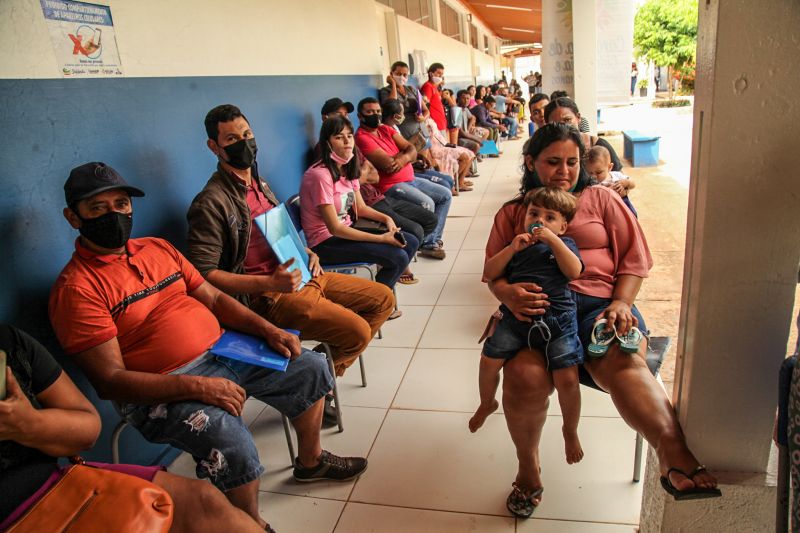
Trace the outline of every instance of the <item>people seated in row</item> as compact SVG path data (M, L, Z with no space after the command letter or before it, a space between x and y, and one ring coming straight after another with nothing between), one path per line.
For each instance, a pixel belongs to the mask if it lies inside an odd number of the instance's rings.
M453 176L458 184L455 195L462 191L472 191L473 182L466 179L467 174L469 173L472 161L475 157L474 153L467 149L447 142L449 140L443 137L440 132L435 129L432 119L428 119L428 125L431 130L431 142L430 153L436 164L443 173Z
M436 214L438 222L434 232L425 236L419 250L420 255L438 259L445 259L445 253L441 239L447 216L452 200L452 194L448 188L415 176L411 163L415 161L417 153L415 147L393 128L381 123L381 106L376 98L368 97L360 101L357 108L360 125L355 137L356 144L360 151L377 169L380 177L378 188L383 194L418 203Z
M299 330L304 338L327 343L331 346L337 376L343 375L346 369L361 355L380 327L392 313L395 305L394 296L387 287L358 277L335 273L323 273L318 256L307 248L312 279L300 289L300 272L289 264L281 264L254 220L279 204L265 180L253 172L257 147L254 134L247 119L237 107L226 104L210 109L205 119L208 149L217 157L217 168L202 190L193 200L187 214L189 228L187 257L206 279L222 291L238 299L277 327Z
M366 205L360 193L359 180L361 168L354 140L354 128L347 118L335 116L322 123L319 138L321 156L303 175L300 190L300 205L302 226L308 245L319 257L322 264L337 264L359 262L373 263L380 266L375 280L392 289L407 268L419 246L419 242L413 234L400 230L392 218ZM381 223L385 228L378 234L354 228L354 223L361 218Z
M45 508L33 508L65 474L56 462L59 457L73 456L93 446L100 432L101 425L97 410L80 391L54 358L41 344L24 332L8 325L0 325L0 349L6 353L6 396L0 400L0 490L3 496L0 500L0 531L4 531L28 513L45 512ZM146 467L134 465L111 465L93 464L100 468L140 478L164 489L172 500L172 532L216 532L226 529L245 532L272 531L258 515L250 515L235 506L216 488L208 483L170 474L162 466Z
M379 175L375 168L363 155L359 154L362 159L360 182L360 191L365 204L382 213L391 217L396 226L414 235L418 242L423 242L424 236L430 234L435 230L438 220L434 213L417 204L398 197L387 197L376 188L379 181ZM408 266L397 281L403 284L416 284L418 280Z
M168 242L157 238L130 239L133 215L132 196L144 196L142 191L129 185L114 169L102 163L88 163L73 169L64 187L66 204L63 214L70 225L80 233L73 256L57 278L50 295L49 312L51 323L64 352L73 358L102 398L111 400L121 416L151 442L168 443L191 454L197 463L196 476L209 479L233 504L263 524L258 511L258 481L264 470L252 437L241 416L246 398L252 395L287 416L296 430L299 450L292 475L300 481L353 479L367 468L367 459L338 457L321 449L320 432L324 399L334 384L324 355L301 348L298 337L280 329L204 279L200 272ZM216 357L208 350L221 336L221 325L264 338L272 349L292 361L284 372ZM252 135L246 122L234 124L211 113L213 132L209 143L229 168L244 167ZM209 195L200 201L218 204L205 218L218 218L247 240L249 225L222 207L222 195ZM244 190L246 186L221 176L229 171L222 165L211 184ZM226 150L238 135L245 143ZM316 302L303 311L309 313L319 307ZM194 227L195 247L201 230ZM379 294L390 290L377 284Z
M468 149L474 153L478 157L480 149L483 143L489 136L489 132L485 128L481 128L476 125L476 119L469 109L470 93L466 90L460 90L457 94L456 101L459 112L456 121L456 125L458 129L458 140L457 145Z
M611 188L620 196L628 208L632 211L634 215L638 216L637 212L629 198L629 191L636 187L635 181L620 171L614 171L610 153L606 148L600 145L597 145L588 150L585 165L586 170L600 185Z
M480 104L473 107L470 111L476 119L476 126L486 129L489 133L489 139L499 143L500 140L500 134L508 132L508 128L493 117L493 112L496 116L495 107L495 99L491 96L484 96Z
M516 106L520 104L514 98L509 97L507 88L502 86L495 86L492 95L495 101L496 118L504 125L508 128L508 134L509 140L515 140L519 138L517 135L518 132L519 122L517 117L518 111Z
M544 118L547 123L558 122L564 123L578 129L580 123L582 118L575 102L571 99L567 97L559 97L550 101L546 106L544 110ZM585 132L581 132L581 138L587 151L595 146L602 146L609 152L613 166L613 171L621 171L623 167L619 158L612 146L605 139Z

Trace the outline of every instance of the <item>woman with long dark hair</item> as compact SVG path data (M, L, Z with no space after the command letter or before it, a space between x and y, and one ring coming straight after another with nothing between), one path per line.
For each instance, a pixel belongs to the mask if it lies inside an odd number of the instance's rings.
M643 318L634 304L643 280L652 266L652 259L642 230L638 222L616 193L605 187L590 185L590 179L580 164L585 151L579 130L562 123L550 123L537 130L524 148L524 173L519 196L504 205L496 215L486 249L486 257L491 258L508 245L517 234L524 233L525 207L521 200L529 190L539 187L556 187L569 192L577 198L577 210L565 233L577 243L585 268L580 277L569 284L576 302L580 341L585 348L604 336L607 350L601 357L586 357L581 370L581 381L593 383L610 394L623 419L653 446L659 461L662 486L677 499L720 496L716 480L697 460L689 449L669 399L646 365L648 334ZM517 452L518 468L512 491L507 500L507 508L516 516L529 517L541 500L543 489L538 449L553 383L542 352L524 349L504 364L503 395L504 415ZM520 321L530 321L532 316L543 314L548 299L535 284L513 283L501 278L488 283L492 292ZM624 339L636 353L627 353L614 338Z
M381 266L375 280L390 287L394 286L419 247L419 242L413 234L401 231L390 217L367 206L359 191L360 164L354 141L354 128L347 118L337 116L327 119L322 125L319 137L321 156L303 175L300 192L301 221L309 246L320 258L322 264L357 262L370 262ZM354 218L365 218L385 225L386 230L376 234L354 228Z

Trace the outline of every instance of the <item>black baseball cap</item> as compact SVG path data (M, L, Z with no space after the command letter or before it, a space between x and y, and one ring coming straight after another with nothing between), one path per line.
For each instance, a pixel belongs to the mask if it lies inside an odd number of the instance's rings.
M348 113L353 112L354 108L353 104L349 102L343 102L340 98L336 97L330 99L325 102L321 110L321 114L325 115L337 110L341 107L345 107Z
M102 162L90 162L72 169L64 187L66 203L69 206L102 192L115 189L123 189L131 196L142 197L145 193L139 189L129 185L116 170Z

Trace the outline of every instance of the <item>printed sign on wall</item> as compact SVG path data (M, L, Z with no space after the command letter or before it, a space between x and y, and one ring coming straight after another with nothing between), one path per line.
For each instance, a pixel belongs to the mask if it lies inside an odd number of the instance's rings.
M64 77L115 77L123 74L116 41L110 7L71 0L40 0L42 9L49 31L58 63Z
M541 64L543 79L543 92L549 94L555 90L563 90L574 96L574 51L572 13L573 9L572 0L542 0L542 41Z

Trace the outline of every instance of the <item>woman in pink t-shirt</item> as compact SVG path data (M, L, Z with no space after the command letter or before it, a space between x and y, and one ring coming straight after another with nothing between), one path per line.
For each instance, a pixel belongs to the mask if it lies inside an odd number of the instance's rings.
M347 118L336 116L325 120L321 128L319 142L321 150L320 158L303 175L300 191L301 223L309 246L319 257L322 265L358 262L375 263L381 267L376 277L377 281L391 287L395 285L419 247L419 242L413 234L401 231L390 217L365 205L359 189L360 165L355 153L353 126ZM356 217L376 221L386 226L386 230L374 233L354 228L351 213Z
M653 265L643 232L636 219L612 190L598 186L589 187L589 175L580 167L584 149L578 130L562 123L552 123L538 129L526 145L521 195L504 205L497 214L486 248L488 259L510 244L516 235L524 232L525 209L520 200L526 192L536 187L557 187L570 192L578 199L577 211L565 234L577 242L585 268L580 278L570 283L577 306L579 335L585 350L588 346L597 321L603 319L623 337L636 326L646 336L647 330L634 302L644 277ZM689 450L674 411L663 389L646 365L647 338L642 336L637 353L626 353L615 341L601 357L586 356L580 380L599 387L610 394L624 420L647 439L657 452L664 488L677 499L719 496L716 479L706 471ZM542 353L525 348L504 365L504 413L519 459L517 476L507 502L508 509L517 516L529 517L541 500L542 494L538 448L553 382ZM502 278L488 283L494 295L521 320L543 313L548 299L534 283L511 284Z

